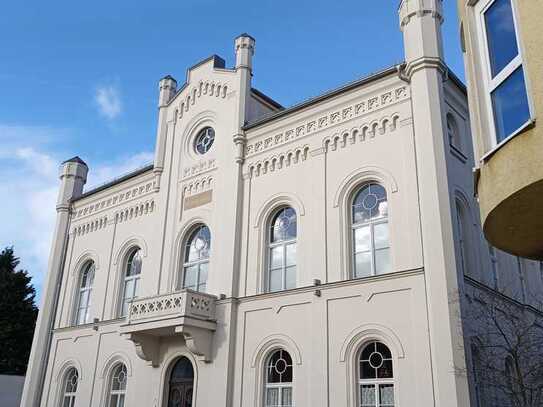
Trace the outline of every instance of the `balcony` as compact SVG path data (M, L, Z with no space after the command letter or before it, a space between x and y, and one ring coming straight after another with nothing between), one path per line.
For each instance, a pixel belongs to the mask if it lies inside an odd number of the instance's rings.
M196 357L207 362L211 361L211 345L214 332L216 328L215 315L215 305L216 297L210 295L187 290L183 290L178 292L135 300L130 305L127 317L126 323L121 325L121 334L134 343L139 357L147 361L153 366L159 366L160 340L164 337L178 336L184 339L187 347Z

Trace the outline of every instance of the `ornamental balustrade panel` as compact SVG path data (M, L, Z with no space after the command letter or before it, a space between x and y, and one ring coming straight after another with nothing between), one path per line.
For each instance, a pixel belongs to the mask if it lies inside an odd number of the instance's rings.
M137 299L130 303L128 317L128 322L139 322L160 319L170 317L180 317L182 316L208 320L215 320L215 297L209 295L188 290L181 291L152 297Z

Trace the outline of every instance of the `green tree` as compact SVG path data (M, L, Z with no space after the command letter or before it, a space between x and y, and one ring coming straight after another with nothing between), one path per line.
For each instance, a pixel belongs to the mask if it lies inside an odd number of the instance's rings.
M7 247L0 252L0 374L12 374L23 375L26 371L38 311L35 302L35 290L31 283L31 278L25 270L16 270L20 262L15 255L12 247Z

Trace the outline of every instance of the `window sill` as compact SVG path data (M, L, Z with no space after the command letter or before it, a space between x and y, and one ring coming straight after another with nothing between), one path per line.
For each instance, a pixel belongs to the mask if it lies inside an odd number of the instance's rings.
M495 154L499 150L511 140L525 131L534 127L536 123L536 119L534 118L528 121L524 124L518 129L509 136L503 140L497 145L487 152L480 158L480 162L483 163L489 160L491 156Z

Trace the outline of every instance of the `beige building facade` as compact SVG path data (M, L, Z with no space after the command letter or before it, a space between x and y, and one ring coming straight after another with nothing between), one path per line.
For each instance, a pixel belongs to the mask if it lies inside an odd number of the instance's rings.
M443 19L441 1L403 0L399 10L407 61L287 109L251 86L255 40L245 33L235 40L235 66L228 69L223 59L214 55L189 69L184 86L168 76L161 80L155 156L153 164L96 189L83 192L88 167L77 157L62 164L56 229L42 305L21 406L49 406L229 406L469 406L475 399L473 381L468 373L471 359L462 311L472 290L501 291L512 295L543 287L542 274L527 272L539 264L512 257L490 247L482 237L472 183L473 154L465 89L443 62L440 26Z
M540 79L543 74L543 39L540 28L540 23L543 17L543 5L537 1L501 0L458 0L462 39L464 51L472 131L475 147L475 186L479 202L484 233L488 240L498 247L510 253L539 260L543 260L543 170L541 152L543 148L543 128L536 120L543 108L543 86Z

